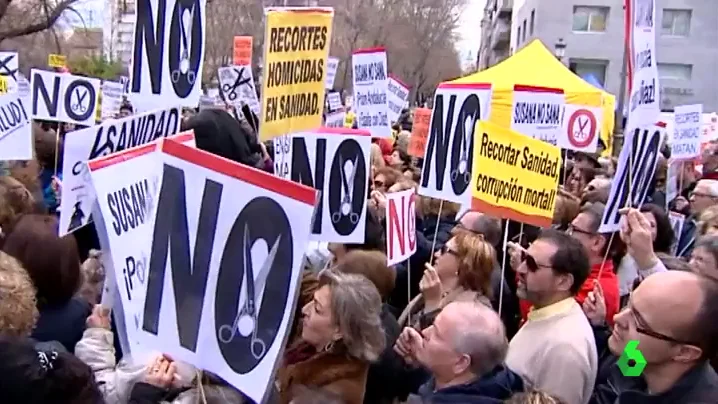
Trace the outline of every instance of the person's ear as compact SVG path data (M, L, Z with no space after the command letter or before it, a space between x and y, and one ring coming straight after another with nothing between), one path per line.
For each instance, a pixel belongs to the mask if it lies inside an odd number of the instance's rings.
M697 346L689 345L682 345L678 347L678 352L673 358L674 361L685 363L693 363L699 360L703 355L703 350Z
M574 278L572 274L563 274L558 277L557 289L561 291L570 291L570 290L574 283Z

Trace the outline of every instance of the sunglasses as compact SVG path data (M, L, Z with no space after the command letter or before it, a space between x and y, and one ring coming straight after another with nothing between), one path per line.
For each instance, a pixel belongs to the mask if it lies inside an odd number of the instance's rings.
M375 188L383 188L385 185L385 183L381 181L374 181L373 184Z
M534 257L533 257L525 251L521 251L521 262L525 263L527 268L530 272L537 272L541 267L550 268L552 266L538 264L535 259Z

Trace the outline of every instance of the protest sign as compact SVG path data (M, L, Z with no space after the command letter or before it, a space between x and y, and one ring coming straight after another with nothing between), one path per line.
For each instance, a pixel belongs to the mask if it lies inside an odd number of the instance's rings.
M21 74L19 71L19 57L17 52L2 51L0 54L0 84L5 88L0 93L10 93L18 91L18 79Z
M655 9L655 0L633 0L633 7L630 14L630 18L628 38L632 38L630 50L629 67L629 107L628 118L630 122L626 128L628 132L640 126L644 129L658 121L658 116L660 112L660 88L656 54Z
M340 94L337 92L329 92L328 94L327 92L327 97L330 111L336 111L343 107Z
M79 125L90 126L95 125L95 113L100 87L100 80L81 76L75 76L70 74L45 71L32 68L31 73L32 105L32 119L74 123Z
M0 161L7 160L33 160L34 146L31 121L26 106L17 92L8 94L0 95Z
M274 149L273 163L274 165L274 174L281 178L289 180L290 178L290 168L292 156L292 141L291 136L287 135L272 138Z
M324 127L312 132L304 132L292 135L290 178L294 181L314 188L321 192L321 197L314 222L310 239L317 241L347 243L363 243L365 236L366 213L369 190L371 134L367 131L344 128L328 128Z
M336 73L338 67L339 59L335 57L328 57L327 62L326 73L325 88L328 90L332 89L334 84Z
M431 117L431 109L418 107L413 111L413 117L412 132L409 141L408 150L408 154L414 157L423 158L425 153Z
M261 121L259 129L261 142L277 136L315 129L321 126L324 100L327 59L331 40L333 8L280 8L266 9L265 50L264 58L265 70L263 75Z
M103 81L101 88L101 114L102 118L114 118L118 112L122 103L123 87L122 83L109 81Z
M373 137L392 137L391 126L388 114L387 92L388 86L386 50L380 47L355 50L352 55L353 81L353 94L354 102L353 109L356 114L358 128L369 130Z
M5 77L0 76L0 95L5 94L9 93L8 79Z
M413 188L408 190L386 194L386 225L387 233L386 237L387 243L387 265L393 265L405 261L416 252L416 221L415 192Z
M234 36L233 41L233 64L241 66L252 66L253 36Z
M542 141L499 126L483 120L478 126L479 131L474 142L474 167L475 175L472 205L473 209L492 216L516 221L540 227L548 227L552 224L560 171L562 165L561 152L559 148Z
M674 110L674 121L672 137L670 142L671 152L671 159L676 160L683 160L692 159L701 155L701 132L703 124L702 119L703 104L696 104L694 105L688 105L676 106Z
M136 95L154 108L170 108L178 105L193 108L198 105L202 90L203 64L205 56L206 14L207 1L193 0L136 0L135 9L134 35L130 74L130 93Z
M254 114L260 116L260 107L258 97L255 88L252 70L250 65L221 67L217 70L220 84L220 88L226 102L233 106L241 108L242 105L247 105Z
M424 157L419 194L464 205L470 203L472 193L470 187L472 179L472 166L476 123L480 120L488 119L492 93L491 84L473 83L461 84L448 82L440 84L436 92Z
M636 128L630 133L625 133L626 139L620 154L616 173L611 184L611 189L599 230L602 233L610 233L618 231L621 216L619 210L626 207L640 208L648 195L649 190L654 176L658 158L660 153L660 146L665 133L665 127L651 125L648 129Z
M685 221L685 216L677 212L669 211L669 218L672 229L674 234L674 238L670 247L669 253L674 256L678 255L677 254L678 242L680 238Z
M49 54L48 57L48 65L49 67L58 68L62 68L66 66L66 57L65 55L57 54Z
M511 129L517 132L551 144L555 146L562 130L561 119L565 101L563 90L543 87L514 85Z
M387 101L389 118L389 122L392 123L397 122L400 116L402 110L407 104L409 93L409 86L404 83L395 76L390 75L387 84L388 89L387 94Z
M264 402L274 382L274 371L281 360L298 296L302 264L317 196L315 190L276 177L272 175L166 139L161 151L162 176L154 221L145 300L139 336L142 345L215 374L244 394L254 402Z
M346 114L343 110L339 110L339 111L328 113L325 118L324 126L331 128L340 128L344 127L344 123Z
M65 136L63 158L63 194L61 198L59 236L64 235L90 222L91 218L90 213L96 197L86 165L87 161L151 142L160 138L169 136L178 132L182 113L178 107L165 110L159 110L115 120L108 120L99 125L72 132L72 136Z
M588 153L595 153L597 149L602 119L602 110L598 108L583 106L579 105L565 104L562 115L562 122L561 131L557 139L557 146L563 149L571 150Z

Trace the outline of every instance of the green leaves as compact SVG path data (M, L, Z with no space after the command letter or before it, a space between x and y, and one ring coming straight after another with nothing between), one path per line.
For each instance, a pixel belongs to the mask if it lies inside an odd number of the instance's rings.
M640 342L636 340L630 340L627 344L617 363L618 366L623 376L630 377L636 377L640 376L645 368L647 363L642 353L637 348Z

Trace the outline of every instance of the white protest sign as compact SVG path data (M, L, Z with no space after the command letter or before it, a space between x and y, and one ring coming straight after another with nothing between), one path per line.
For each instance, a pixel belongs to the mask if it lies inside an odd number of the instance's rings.
M17 52L12 52L4 51L0 53L0 78L5 79L8 93L13 93L18 91L18 84L20 72L19 71L19 58Z
M420 184L418 194L457 203L461 205L470 205L472 192L471 187L472 177L474 133L477 121L489 119L492 93L491 85L482 83L455 84L450 82L440 84L436 91L427 140Z
M655 8L655 0L633 0L633 6L631 24L632 37L631 58L632 77L630 90L628 118L630 122L626 128L632 130L637 127L647 128L647 126L657 122L660 111L660 89L656 55Z
M31 70L32 119L73 123L85 126L91 126L95 124L97 100L100 87L100 80L63 73L57 73L35 69Z
M677 212L669 211L669 218L674 235L673 243L671 245L670 249L670 253L673 257L677 255L678 242L681 235L682 231L685 221L685 216Z
M588 153L595 153L597 149L602 119L602 112L601 108L569 104L565 104L562 115L562 124L561 131L557 139L556 145L561 148L571 150Z
M648 195L649 189L654 176L662 140L665 136L665 128L653 124L649 129L636 128L632 133L626 133L626 140L620 154L616 174L611 184L611 189L599 230L600 233L612 233L619 230L621 216L619 212L621 208L630 207L640 208Z
M371 135L368 131L343 128L330 128L322 127L313 132L303 132L292 135L290 174L292 180L314 188L322 192L310 238L315 241L349 243L363 243L365 238L366 211L369 189Z
M339 60L338 58L329 56L327 59L326 73L325 82L325 89L332 89L334 85L335 78L338 66Z
M249 66L232 66L228 67L219 67L218 72L220 87L226 101L232 105L239 107L246 104L255 115L260 116L260 106L255 87L251 67Z
M7 160L33 160L33 156L34 146L32 132L32 127L27 107L17 93L11 93L0 96L0 161Z
M373 137L387 138L392 136L391 131L391 124L388 117L387 90L388 81L387 72L387 60L385 48L358 49L352 54L354 107L358 128L369 130Z
M673 128L674 130L670 145L671 149L671 159L680 160L692 159L701 155L701 132L703 124L702 119L703 104L696 104L694 105L688 105L676 106L674 110L674 123Z
M144 309L138 338L143 345L216 374L255 402L263 402L274 383L274 371L280 362L296 305L303 260L317 196L315 190L166 139L160 153L163 166L161 188L156 205Z
M17 93L24 101L25 99L29 109L29 107L31 100L30 98L31 94L30 82L27 79L22 73L18 72L17 75Z
M197 106L202 92L201 83L203 75L203 64L205 52L206 12L206 0L137 0L135 6L136 11L132 63L130 71L130 93L138 95L144 100L153 103L154 108L165 108L179 105L193 108Z
M110 81L103 82L101 87L102 95L102 99L101 114L103 118L114 118L118 112L122 103L123 87L122 83Z
M144 306L144 300L146 289L146 278L151 250L153 208L159 192L162 166L158 154L153 152L162 148L162 138L148 144L132 148L87 162L106 232L106 240L109 245L102 245L103 259L109 259L114 274L107 273L118 285L123 310L125 329L132 353L146 350L139 343L138 336L140 319ZM168 137L194 148L196 142L192 131Z
M284 135L272 139L274 148L273 165L274 163L274 174L281 178L289 180L290 178L290 170L292 155L292 141L290 136Z
M336 111L342 108L343 108L340 94L337 92L329 92L327 95L327 101L329 105L329 110L332 111Z
M415 199L416 197L414 189L386 194L386 224L387 234L386 238L387 242L387 265L393 265L405 261L416 252L416 214Z
M669 211L668 205L679 195L680 178L680 174L683 169L683 161L674 161L672 158L668 163L667 167L666 184L666 211Z
M390 122L396 122L400 116L402 110L407 103L409 92L409 87L396 77L390 75L388 82L387 100L389 119Z
M169 136L178 132L181 119L181 110L176 107L165 110L159 110L115 120L108 120L99 125L72 132L72 136L66 136L64 143L63 164L63 194L61 199L59 236L61 236L87 224L91 220L90 214L95 198L94 190L86 165L87 161L133 147L149 143L160 138Z
M511 129L527 136L555 145L562 132L562 114L565 102L563 90L559 89L532 86L514 85L513 98Z
M343 110L340 110L335 112L331 112L326 114L324 126L332 128L340 128L344 127L344 123L346 114Z

